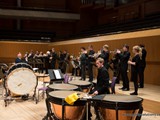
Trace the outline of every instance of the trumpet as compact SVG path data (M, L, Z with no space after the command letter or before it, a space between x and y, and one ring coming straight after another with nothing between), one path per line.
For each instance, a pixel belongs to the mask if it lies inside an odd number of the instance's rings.
M116 49L112 51L109 52L114 54L121 53L124 51L122 49Z

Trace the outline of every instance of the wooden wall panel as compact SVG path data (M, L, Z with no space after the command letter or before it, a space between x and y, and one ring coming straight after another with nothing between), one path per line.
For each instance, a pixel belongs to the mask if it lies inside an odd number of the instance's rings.
M5 18L7 19L3 18L0 18L0 29L5 30L11 30L15 28L15 22L17 22L13 19L9 19Z
M65 9L66 1L67 0L22 0L22 6L26 7L30 7L45 8L60 9Z
M12 7L17 5L17 0L0 0L0 6L3 7Z
M159 7L160 3L160 1L158 0L149 0L145 2L144 5L144 11L145 13L143 14L148 15L155 13L159 13L160 11Z
M52 21L36 20L23 20L22 23L22 28L23 30L34 31L40 31L49 32L47 31L52 32L56 32L56 36L58 37L59 36L68 36L72 34L73 33L73 29L75 24L74 22L56 21Z
M31 51L29 50L38 51L36 50L46 52L48 49L48 44L43 43L39 44L35 43L31 43L15 42L0 42L0 62L4 62L6 63L10 62L14 62L14 61L16 57L18 52L21 52L23 56L25 53L26 52L28 51L29 52Z

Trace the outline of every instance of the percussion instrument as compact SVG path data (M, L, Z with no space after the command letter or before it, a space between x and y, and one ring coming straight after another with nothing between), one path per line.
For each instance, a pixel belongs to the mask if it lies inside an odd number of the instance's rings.
M29 64L25 63L18 63L13 65L9 68L8 73L9 74L14 70L18 68L27 68L31 70L32 70L32 68Z
M70 105L65 102L64 100L67 96L72 94L76 92L76 93L81 94L83 94L83 92L75 91L53 91L49 93L51 100L50 99L52 106L52 110L54 114L57 119L73 120L82 120L80 119L84 118L85 110L86 101L82 100L78 100L73 104L75 105Z
M59 90L66 91L64 90L73 91L78 90L78 87L74 85L66 84L52 84L47 87L49 88L51 88L49 89L56 91L54 90Z
M22 95L29 94L32 90L36 89L37 83L37 78L33 71L31 66L25 63L19 63L17 64L16 64L10 67L9 72L8 70L7 83L6 81L9 90L13 93L17 95Z
M83 92L88 92L90 88L90 86L93 84L91 82L79 80L71 80L73 81L69 81L68 83L74 85L75 85L82 89Z
M96 109L98 109L100 114L104 120L135 120L137 116L138 117L139 117L138 115L142 113L143 109L142 107L142 103L143 99L139 97L126 95L105 95L103 96L99 95L93 98L95 102ZM102 98L100 101L99 98Z

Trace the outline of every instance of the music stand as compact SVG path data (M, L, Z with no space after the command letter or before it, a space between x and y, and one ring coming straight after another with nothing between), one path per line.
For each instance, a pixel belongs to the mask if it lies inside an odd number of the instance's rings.
M48 69L48 71L50 79L50 84L52 84L54 82L62 82L64 79L63 75L60 69Z

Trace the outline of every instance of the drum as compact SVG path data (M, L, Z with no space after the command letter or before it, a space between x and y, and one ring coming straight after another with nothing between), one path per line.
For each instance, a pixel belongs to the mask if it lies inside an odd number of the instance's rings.
M25 63L20 63L16 64L10 67L9 72L8 70L7 83L6 81L8 89L13 93L17 95L23 95L28 94L33 90L36 88L37 84L37 78L32 69L31 66Z
M69 95L75 93L75 91L53 91L49 93L51 99L52 109L52 110L57 119L62 119L62 116L64 120L82 120L80 119L84 118L85 110L86 101L78 100L73 104L75 105L69 105L63 100ZM82 92L76 91L77 93L82 94L84 93ZM63 108L62 106L63 104Z
M95 103L96 106L99 111L99 112L104 120L136 120L136 117L140 117L138 115L138 113L142 113L143 109L142 107L142 103L143 99L139 97L126 95L106 95L101 99L103 100L99 100L97 99ZM98 97L100 96L95 96Z
M69 81L69 84L75 85L81 88L83 92L88 92L90 88L90 86L93 84L91 82L79 80L71 80L73 81Z
M54 91L57 90L68 91L66 90L71 91L73 91L78 90L78 87L74 85L66 84L52 84L47 87L53 91L54 89Z
M29 64L25 63L18 63L13 65L9 68L8 73L9 74L14 70L18 68L27 68L31 70L32 70L32 68Z

